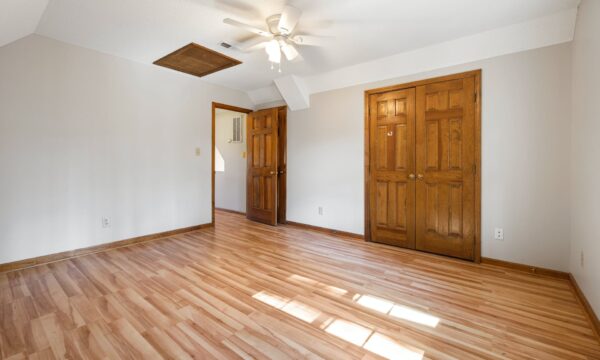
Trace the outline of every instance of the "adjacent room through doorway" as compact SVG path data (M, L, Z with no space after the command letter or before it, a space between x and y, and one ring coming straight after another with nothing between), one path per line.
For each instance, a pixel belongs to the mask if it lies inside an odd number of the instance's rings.
M224 104L212 103L212 185L212 222L215 222L215 210L242 214L251 220L273 225L286 223L287 130L287 106L282 106L254 111Z
M215 146L214 150L215 160L215 205L216 209L241 213L246 213L246 113L217 108L215 112Z

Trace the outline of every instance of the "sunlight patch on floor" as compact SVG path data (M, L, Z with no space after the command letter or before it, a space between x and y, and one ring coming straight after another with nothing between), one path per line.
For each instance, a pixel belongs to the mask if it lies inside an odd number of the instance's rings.
M394 303L390 301L376 297L368 295L363 295L357 294L355 297L355 302L364 307L386 314L391 310L394 305Z
M368 340L366 344L362 347L365 349L385 358L392 360L421 360L423 357L423 351L418 351L412 350L400 345L390 338L379 333L375 332Z
M393 307L389 314L394 317L406 320L428 326L433 328L437 327L438 323L441 322L439 318L421 311L416 310L405 306L396 304Z
M393 317L434 328L441 322L439 318L422 311L411 308L407 306L401 305L388 300L369 295L356 294L353 299L358 304L362 306Z
M320 311L308 305L302 303L298 301L279 296L265 291L261 291L253 295L254 298L266 304L291 315L307 323L311 323L319 317L321 313Z
M326 332L348 342L361 347L373 353L388 359L417 360L421 360L425 352L418 350L414 350L402 345L390 338L382 334L360 325L346 320L336 319L325 328Z
M261 291L253 295L253 299L254 298L266 304L276 308L281 309L289 300L289 299L273 294L269 293L265 291Z
M326 332L347 342L363 348L373 353L388 359L422 360L423 356L423 351L416 351L402 345L390 338L369 328L350 321L332 317L329 317L321 322L320 328ZM322 312L297 300L294 300L265 291L261 291L254 294L253 298L308 323L312 323L319 318ZM354 300L361 305L377 310L393 311L395 304L386 300L368 296L357 294Z
M393 301L371 295L355 293L352 297L353 301L364 307L395 318L434 328L438 325L441 319L426 312L393 302ZM352 294L347 290L325 284L310 278L296 274L293 274L287 278L292 281L299 282L323 289L334 295L342 296Z
M315 320L320 316L321 312L307 305L294 300L291 301L281 308L281 310L291 315L308 323L312 323Z
M325 331L355 345L362 347L372 332L371 330L367 328L349 321L337 319L334 321L325 328Z

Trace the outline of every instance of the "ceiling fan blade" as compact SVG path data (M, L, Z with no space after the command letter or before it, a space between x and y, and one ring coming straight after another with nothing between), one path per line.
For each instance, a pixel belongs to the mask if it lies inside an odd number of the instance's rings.
M323 37L307 35L297 34L299 35L294 35L293 37L289 38L292 42L298 45L315 46L326 46L327 44L327 38Z
M299 54L295 47L291 44L286 44L282 46L281 45L281 50L284 54L287 60L291 61L295 59L299 56Z
M227 18L222 21L226 24L234 26L254 33L265 37L270 37L273 35L269 32L261 29L229 18Z
M245 52L249 52L264 48L269 40L261 37L254 37L250 39L242 42L228 42L232 47L240 51Z
M278 25L278 29L282 34L286 35L291 34L294 29L298 23L299 20L302 13L303 12L299 9L290 5L286 5L281 15L280 20Z

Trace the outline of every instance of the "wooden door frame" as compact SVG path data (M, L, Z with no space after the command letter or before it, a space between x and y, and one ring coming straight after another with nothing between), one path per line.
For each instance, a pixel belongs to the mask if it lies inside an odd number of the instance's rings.
M239 107L220 103L216 102L212 102L212 122L211 126L212 132L211 162L211 189L212 193L211 197L211 223L214 227L215 221L215 150L216 144L215 135L216 131L215 126L216 114L216 110L219 109L232 111L247 114L253 112L254 110Z
M471 71L415 81L407 83L368 90L364 91L364 116L365 120L364 124L365 148L364 162L365 166L364 173L365 178L364 218L364 222L365 240L371 242L370 223L370 175L370 121L369 117L370 113L370 106L369 99L371 95L410 88L434 83L471 77L475 77L475 91L476 95L475 110L475 161L476 165L475 182L475 237L474 262L481 263L481 105L481 81L482 69Z
M216 102L212 102L212 118L211 129L212 133L211 162L211 223L214 227L215 221L215 152L216 142L215 135L216 131L215 127L216 113L216 109L220 109L233 111L241 113L248 114L255 111L255 110L243 108ZM278 111L285 111L286 115L286 123L285 128L286 134L282 137L283 142L279 150L283 148L286 165L287 165L287 116L288 106L277 106ZM285 224L286 222L286 212L285 205L281 212L278 206L278 223ZM278 188L278 205L280 201L279 197L283 195L284 199L283 204L287 204L287 186L284 186L283 191ZM286 169L285 179L287 179L287 167ZM278 182L280 177L278 175Z

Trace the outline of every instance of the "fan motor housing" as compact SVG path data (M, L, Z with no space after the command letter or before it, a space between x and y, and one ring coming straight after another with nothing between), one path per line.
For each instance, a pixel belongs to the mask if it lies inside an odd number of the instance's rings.
M268 26L270 32L275 35L280 35L281 33L278 27L281 16L281 14L270 15L266 20L266 22Z

